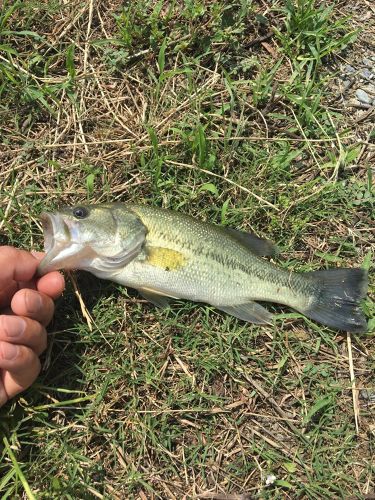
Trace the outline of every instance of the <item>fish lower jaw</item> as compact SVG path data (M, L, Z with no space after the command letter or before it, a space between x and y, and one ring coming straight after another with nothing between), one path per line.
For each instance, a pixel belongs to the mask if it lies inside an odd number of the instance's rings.
M62 269L71 269L80 268L84 258L82 255L83 246L76 243L68 242L65 240L57 240L55 239L52 246L47 252L45 257L40 263L38 267L38 274L43 275L49 272Z

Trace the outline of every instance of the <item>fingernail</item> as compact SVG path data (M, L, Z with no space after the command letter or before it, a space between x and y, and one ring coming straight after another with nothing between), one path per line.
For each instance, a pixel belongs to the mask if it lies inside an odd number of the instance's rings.
M43 305L42 299L39 293L30 290L26 290L25 293L25 302L26 308L29 313L36 313L40 311L42 309Z
M24 332L26 328L26 321L20 317L14 316L8 316L4 315L0 317L0 327L5 333L7 337L15 338L21 336Z
M18 354L18 350L19 352L18 346L7 342L2 342L1 345L1 350L3 358L7 360L13 360Z

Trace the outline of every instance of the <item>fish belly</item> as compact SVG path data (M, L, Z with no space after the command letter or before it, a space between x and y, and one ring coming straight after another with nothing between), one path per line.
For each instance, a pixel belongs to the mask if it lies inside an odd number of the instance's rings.
M193 265L189 265L180 270L171 270L138 262L131 262L123 271L117 274L116 277L110 278L124 285L140 290L145 289L153 291L167 296L195 301L205 302L213 305L230 304L235 304L246 301L247 292L244 280L240 273L232 272L221 270L220 274L214 272L214 266L210 268L206 266Z

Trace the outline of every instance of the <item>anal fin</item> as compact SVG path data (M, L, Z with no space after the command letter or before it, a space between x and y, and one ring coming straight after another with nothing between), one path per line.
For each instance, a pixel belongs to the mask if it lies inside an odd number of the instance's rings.
M247 303L230 306L215 306L216 308L240 319L244 321L253 323L258 324L272 324L273 313L270 313L266 308L255 302L251 301Z

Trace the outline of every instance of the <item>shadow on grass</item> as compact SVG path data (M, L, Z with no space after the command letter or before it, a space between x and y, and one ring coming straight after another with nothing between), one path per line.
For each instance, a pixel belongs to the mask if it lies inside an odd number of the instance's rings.
M4 436L10 436L18 431L22 426L22 432L28 432L39 412L45 413L58 408L64 409L64 414L68 419L71 412L75 414L81 409L80 404L94 399L95 394L90 397L83 389L88 389L82 364L88 344L92 342L91 335L95 336L95 331L90 331L81 313L80 307L71 282L67 279L67 287L62 297L57 300L55 316L48 328L48 344L47 351L41 356L42 371L35 383L22 394L8 402L0 411L0 443ZM118 286L111 282L102 281L86 272L78 272L76 278L80 293L87 309L91 312L102 296L118 295ZM28 454L27 449L23 448L23 454Z

